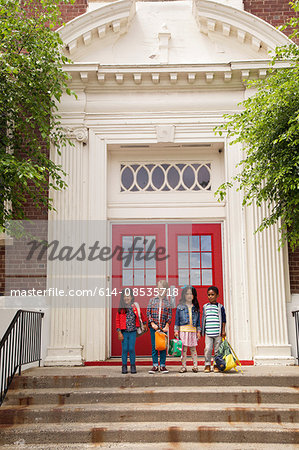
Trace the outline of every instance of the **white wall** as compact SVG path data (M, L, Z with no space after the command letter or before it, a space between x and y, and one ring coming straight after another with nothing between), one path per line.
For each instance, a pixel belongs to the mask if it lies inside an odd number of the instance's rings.
M0 300L1 320L0 321L0 340L3 336L9 326L14 317L16 313L19 309L24 309L32 311L44 312L44 316L42 324L42 347L41 354L42 360L45 358L47 349L49 345L49 320L50 316L49 313L49 309L47 308L45 298L40 297L37 304L37 300L33 298L17 297L1 297ZM27 365L23 367L27 367Z

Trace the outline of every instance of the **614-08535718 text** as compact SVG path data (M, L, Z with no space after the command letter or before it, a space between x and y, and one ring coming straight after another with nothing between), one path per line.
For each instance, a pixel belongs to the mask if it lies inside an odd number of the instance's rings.
M92 289L70 289L66 290L55 287L53 287L43 290L34 288L27 290L14 289L10 291L10 296L19 296L40 297L45 296L54 297L80 297L84 296L88 297L103 296L109 297L121 295L121 291L115 288L111 290L108 288L102 288L96 287ZM158 288L144 287L134 287L132 289L134 297L156 297L159 293L162 294ZM177 297L180 289L173 287L171 288L165 289L166 295L169 297ZM124 288L125 295L130 295L130 288Z

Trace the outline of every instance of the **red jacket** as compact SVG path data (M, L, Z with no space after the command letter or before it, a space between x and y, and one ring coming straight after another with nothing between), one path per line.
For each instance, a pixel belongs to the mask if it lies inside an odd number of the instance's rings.
M117 312L116 319L116 329L125 330L126 328L126 311L122 310L122 312L121 313ZM137 328L140 327L140 323L138 315L138 311L136 305L132 303L132 307L136 317L136 326ZM141 310L140 310L142 322L145 323L146 323L146 321L143 314Z

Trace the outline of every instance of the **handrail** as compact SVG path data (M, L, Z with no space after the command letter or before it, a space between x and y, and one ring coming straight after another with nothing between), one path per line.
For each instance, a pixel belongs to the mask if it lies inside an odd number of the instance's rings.
M22 365L37 361L40 367L41 353L41 333L42 319L45 313L33 311L18 310L0 342L0 407L2 404L6 394L16 372L19 368L19 375L21 375L21 369Z
M296 340L297 351L297 355L296 360L297 358L297 364L299 364L299 310L295 310L297 311L292 311L292 314L295 320L295 324Z

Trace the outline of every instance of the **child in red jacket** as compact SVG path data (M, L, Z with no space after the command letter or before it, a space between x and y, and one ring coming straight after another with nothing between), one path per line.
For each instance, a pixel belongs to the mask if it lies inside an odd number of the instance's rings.
M135 347L137 331L137 328L141 326L140 318L146 328L147 327L146 322L140 309L137 303L134 302L133 292L131 288L124 288L121 293L120 302L116 318L116 326L118 334L118 338L122 343L122 374L127 374L127 356L129 351L130 361L131 373L136 375L136 362ZM140 311L141 318L139 317L138 310Z

